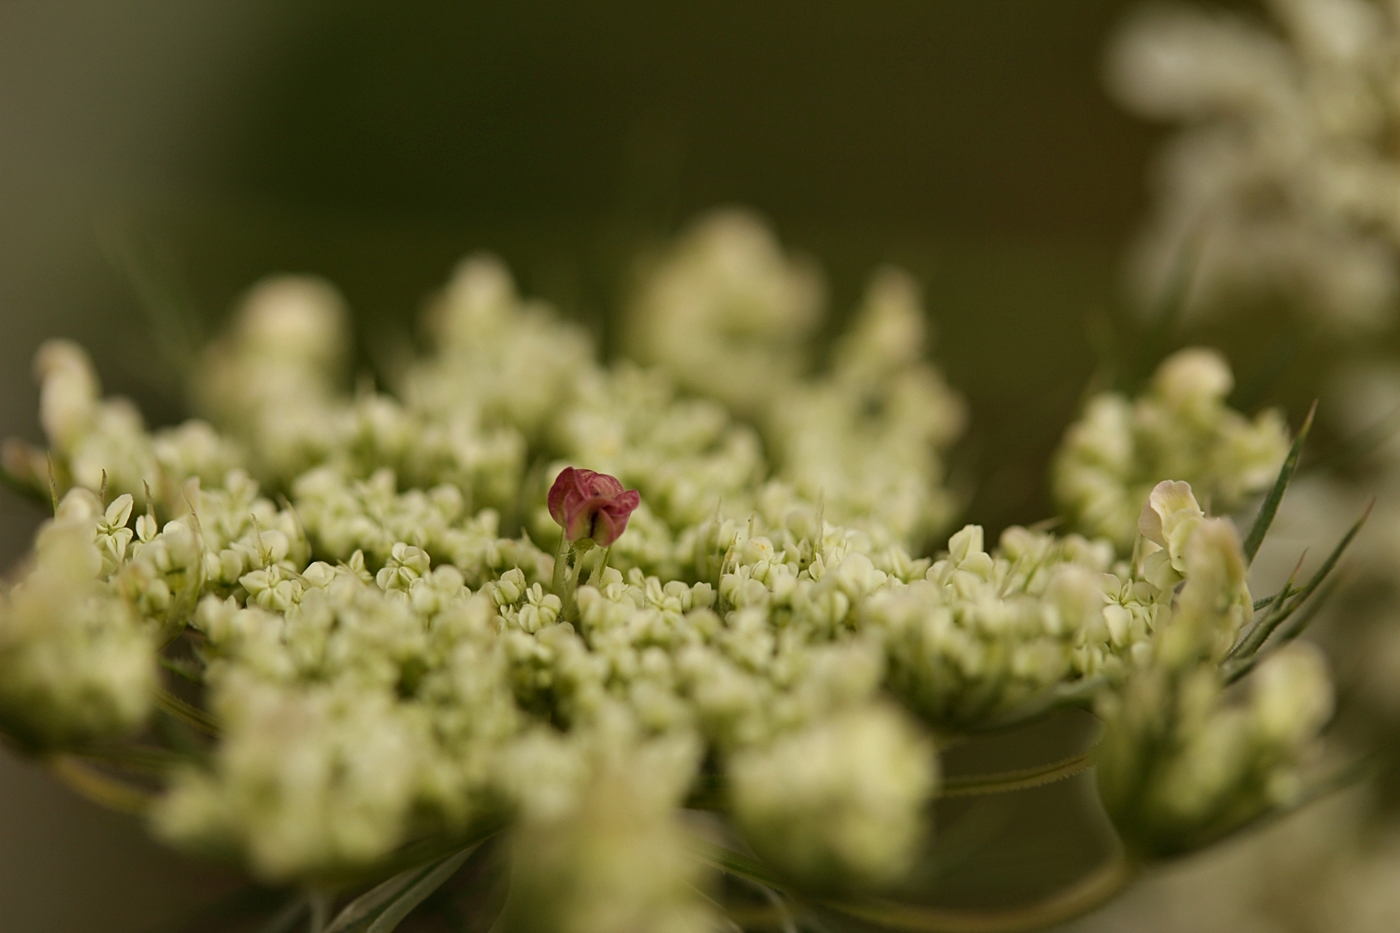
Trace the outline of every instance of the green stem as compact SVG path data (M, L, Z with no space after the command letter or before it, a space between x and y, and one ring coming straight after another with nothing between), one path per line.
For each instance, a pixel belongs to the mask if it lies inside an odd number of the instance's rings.
M196 707L163 688L157 688L155 692L155 700L160 709L176 719L198 731L215 738L220 737L221 731L215 719L206 712Z
M189 759L178 752L156 746L144 745L114 745L81 747L70 749L65 753L76 759L97 763L106 767L140 774L162 776Z
M555 558L552 580L552 591L563 600L565 596L564 589L567 560L566 558L568 543L561 529L559 544Z
M573 622L576 615L574 597L577 587L577 579L583 554L570 545L561 533L559 553L556 557L552 583L555 594L559 596L561 602L560 621ZM572 567L569 566L568 556L573 556Z
M1108 861L1069 887L1037 903L997 910L957 909L926 907L873 900L857 902L827 902L826 906L849 916L877 924L888 929L918 933L1023 933L1055 927L1081 916L1105 904L1124 890L1137 874L1138 866L1120 850Z
M50 771L71 789L89 801L105 808L124 813L140 815L146 812L154 797L151 793L108 777L83 765L76 759L68 755L58 754L46 761Z
M1068 778L1084 771L1092 765L1092 750L1043 765L987 775L948 778L943 781L939 796L944 798L1003 793L1032 788Z
M313 890L308 893L307 898L310 909L310 920L309 927L310 933L324 933L328 920L334 897L331 893L320 890Z
M161 668L192 683L203 685L204 681L202 675L185 663L161 655L157 657L157 662Z
M931 907L874 899L817 901L821 906L884 928L912 933L1024 933L1058 926L1102 906L1122 891L1136 877L1139 867L1119 848L1108 861L1067 888L1037 903L998 910L963 909ZM773 889L800 896L762 864L737 852L692 838L690 847L700 859L716 869Z

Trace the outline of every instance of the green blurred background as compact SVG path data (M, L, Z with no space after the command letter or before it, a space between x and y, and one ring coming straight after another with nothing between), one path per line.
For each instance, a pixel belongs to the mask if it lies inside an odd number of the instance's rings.
M524 287L592 326L606 348L635 261L700 209L742 203L767 215L788 245L819 257L828 272L834 327L856 299L872 265L893 260L919 275L938 331L937 359L971 403L973 428L956 461L973 518L992 527L1045 517L1044 463L1096 365L1091 338L1121 314L1120 257L1146 206L1145 165L1162 132L1120 114L1100 87L1102 45L1128 4L1114 0L922 0L918 2L497 3L0 1L0 434L38 438L29 361L42 338L71 335L92 350L108 389L135 397L155 421L181 414L176 374L159 349L172 315L207 334L250 281L270 272L316 272L338 283L356 311L365 366L410 334L417 309L465 252L489 247L507 258ZM139 930L182 906L203 901L229 881L158 851L125 822L94 813L11 756L0 756L0 930ZM0 500L0 555L8 564L25 549L40 512L9 495ZM1037 797L1026 814L1056 809Z

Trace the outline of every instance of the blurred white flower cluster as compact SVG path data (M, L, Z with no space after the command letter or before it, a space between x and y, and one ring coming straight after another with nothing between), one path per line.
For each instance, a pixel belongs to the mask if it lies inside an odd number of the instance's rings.
M1188 125L1159 157L1155 211L1135 256L1135 275L1145 304L1154 305L1182 279L1189 281L1188 307L1215 310L1239 297L1265 293L1283 297L1341 328L1373 328L1392 319L1400 293L1400 150L1395 146L1400 119L1400 7L1391 0L1269 0L1269 25L1241 15L1179 5L1148 7L1126 24L1109 51L1109 86L1129 108L1143 115Z
M1328 353L1308 362L1321 385L1320 419L1334 435L1323 459L1305 462L1248 574L1250 582L1269 592L1307 578L1327 559L1306 547L1319 539L1342 539L1359 514L1372 517L1348 553L1349 579L1320 611L1319 638L1348 672L1340 733L1373 764L1375 780L1324 812L1299 816L1155 883L1083 929L1143 931L1189 929L1375 933L1400 927L1393 875L1397 831L1386 787L1394 783L1394 737L1400 718L1395 600L1400 591L1400 545L1396 536L1400 466L1394 437L1400 378L1370 360L1395 325L1400 285L1400 5L1391 0L1266 0L1259 15L1178 4L1148 6L1130 16L1109 48L1107 83L1131 112L1184 126L1159 155L1152 215L1132 259L1143 307L1168 308L1182 289L1187 310L1224 315L1243 311L1255 298L1292 305L1333 330ZM1136 764L1148 751L1101 759L1098 776L1110 811L1137 811L1137 834L1162 853L1196 846L1200 840L1179 833L1182 813L1213 814L1216 835L1249 815L1185 791L1193 774L1198 787L1251 783L1277 801L1300 793L1298 775L1270 765L1300 740L1294 727L1328 718L1333 708L1319 651L1297 643L1261 662L1249 691L1222 689L1217 665L1141 680L1132 690L1173 696L1169 715L1151 722L1106 702L1100 709L1117 737L1136 737L1161 760L1151 776ZM1060 462L1056 494L1084 522L1092 489L1111 489L1079 456ZM1280 457L1281 441L1266 445L1262 416L1252 446L1260 456L1254 483L1268 484L1265 449ZM1076 431L1109 437L1086 417ZM1228 497L1211 497L1216 509L1233 508Z
M1191 348L1177 352L1160 365L1142 396L1134 400L1114 391L1091 397L1079 421L1070 427L1055 459L1052 478L1057 505L1080 532L1108 538L1124 554L1132 547L1140 513L1155 483L1167 477L1188 482L1213 511L1228 514L1271 485L1288 449L1288 435L1281 414L1275 410L1262 411L1252 422L1226 404L1235 382L1226 361L1214 350Z
M650 366L596 363L586 333L518 294L498 260L467 259L429 312L430 351L394 376L392 393L346 387L348 318L329 286L298 278L259 284L206 358L196 395L210 420L149 433L127 403L102 399L92 367L76 346L50 343L39 355L47 452L11 445L5 459L12 476L63 497L37 543L32 567L0 605L0 729L33 749L58 753L150 735L152 700L213 736L170 770L148 813L157 833L180 846L240 859L261 879L329 886L384 869L416 845L449 846L510 825L515 869L502 923L514 930L700 930L716 922L677 812L685 806L721 809L752 852L800 890L851 891L895 885L929 844L941 741L1029 719L1065 703L1095 704L1109 724L1101 786L1131 852L1149 854L1195 844L1283 803L1330 708L1326 671L1305 652L1270 656L1245 707L1225 698L1222 662L1253 618L1240 546L1228 521L1205 516L1185 479L1231 506L1270 480L1287 439L1276 415L1250 423L1224 405L1229 370L1199 351L1169 360L1143 400L1106 399L1072 435L1059 472L1087 538L1011 527L989 551L980 526L966 526L934 553L953 511L940 460L962 424L962 405L923 356L925 319L912 281L897 270L881 270L826 372L810 374L803 361L819 309L815 272L786 256L757 220L728 212L700 222L656 267L639 300L637 343ZM614 545L577 551L570 575L544 490L569 463L611 474L642 497Z

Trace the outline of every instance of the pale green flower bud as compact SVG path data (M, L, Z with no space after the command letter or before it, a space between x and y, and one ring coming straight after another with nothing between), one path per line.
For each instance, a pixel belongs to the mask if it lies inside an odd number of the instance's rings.
M127 527L133 505L133 500L131 494L123 494L113 501L106 510L103 517L97 524L97 543L103 557L103 575L105 576L125 561L127 549L135 535L134 531Z
M486 588L498 607L504 607L518 603L527 590L524 575L517 567L505 573L498 581Z
M835 351L835 368L845 378L864 383L879 381L890 369L919 364L926 347L926 320L916 280L903 270L890 266L878 268L871 278L865 300L853 323Z
M1209 503L1240 502L1271 479L1281 420L1246 421L1223 405L1230 378L1219 357L1197 351L1168 359L1142 399L1100 398L1068 439L1062 470L1081 525L1112 535L1144 518L1143 566L1115 556L1113 542L1010 528L990 547L980 526L964 527L935 558L920 558L953 515L942 454L962 426L963 405L924 358L925 319L912 278L882 269L822 376L800 375L821 305L815 273L746 217L723 215L700 224L654 271L637 302L657 315L634 335L660 369L599 365L585 332L520 294L499 260L466 260L427 315L429 355L388 367L395 394L346 386L349 321L338 296L312 279L260 284L196 373L202 405L217 419L149 433L129 402L105 399L82 352L62 344L41 354L44 409L59 487L73 486L36 539L34 570L0 602L0 729L39 748L120 737L143 724L154 688L156 651L187 622L205 685L202 698L220 733L197 764L174 773L152 816L158 833L182 846L239 858L261 880L317 887L375 874L412 843L432 847L507 818L516 860L503 928L604 933L709 929L717 919L695 897L696 861L684 851L674 813L687 802L728 806L735 826L778 872L817 893L897 883L918 853L938 775L932 740L891 698L950 735L1032 716L1071 691L1098 690L1108 731L1101 774L1107 808L1138 850L1184 850L1301 787L1299 761L1330 710L1324 669L1294 653L1267 660L1247 703L1223 695L1215 663L1250 615L1238 542L1224 521L1204 517L1183 477ZM574 564L569 597L557 589L547 482L567 462L607 471L641 494L625 535ZM29 482L47 470L41 453L20 452Z
M279 566L273 565L268 568L252 571L239 578L240 585L247 591L249 600L262 608L277 612L285 613L300 601L304 588L303 582L297 577L290 574Z
M428 554L420 548L400 542L392 546L390 556L384 567L377 574L376 581L380 588L386 590L406 590L430 570L430 559Z
M501 614L507 623L516 625L524 631L532 634L547 626L555 624L562 610L562 600L554 593L545 594L540 583L534 583L525 592L525 602L513 615L508 608Z
M264 359L281 357L318 368L334 368L342 365L348 349L348 313L342 297L330 283L312 276L284 276L265 278L250 288L238 313L236 337L249 353Z
M188 478L195 477L212 486L221 483L229 471L245 466L246 455L239 444L220 435L206 422L194 419L172 428L157 430L152 437L152 449L165 485L163 496L167 507L174 507L176 493Z
M1332 695L1324 661L1314 648L1294 643L1265 659L1254 673L1247 698L1227 694L1215 661L1175 668L1156 662L1139 667L1121 690L1101 695L1097 710L1107 727L1098 754L1097 783L1107 811L1130 848L1145 856L1175 855L1203 847L1278 806L1291 806L1301 785L1299 769L1332 711Z
M159 525L153 514L148 513L138 516L135 523L135 538L143 544L152 541L159 532Z

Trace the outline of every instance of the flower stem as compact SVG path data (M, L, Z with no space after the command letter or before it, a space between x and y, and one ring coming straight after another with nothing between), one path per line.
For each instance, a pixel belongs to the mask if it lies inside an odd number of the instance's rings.
M575 594L577 589L583 554L566 540L561 533L560 549L555 561L552 582L554 592L561 600L560 620L567 622L575 621ZM572 568L570 564L569 557L572 557Z
M1088 769L1093 763L1092 750L1044 765L993 774L944 779L939 795L944 798L1012 792L1037 787L1074 776Z
M940 908L875 899L817 901L821 906L886 929L919 933L1026 933L1058 926L1102 906L1123 890L1136 876L1139 866L1120 848L1102 865L1067 888L1039 902L1023 906L994 910ZM763 864L724 847L692 839L690 843L694 854L714 868L776 890L784 890L787 886ZM800 898L800 892L789 892Z
M1039 902L1023 906L997 910L955 909L928 907L879 901L828 902L826 906L853 917L877 924L888 929L918 933L1023 933L1056 927L1098 908L1118 895L1136 877L1138 866L1120 849L1105 863L1067 888Z
M562 601L565 597L564 587L567 562L567 556L568 544L565 535L561 532L553 569L552 584L553 591Z
M154 799L153 793L114 779L84 766L70 755L58 754L46 761L50 771L71 789L86 799L108 809L131 814L144 814Z

